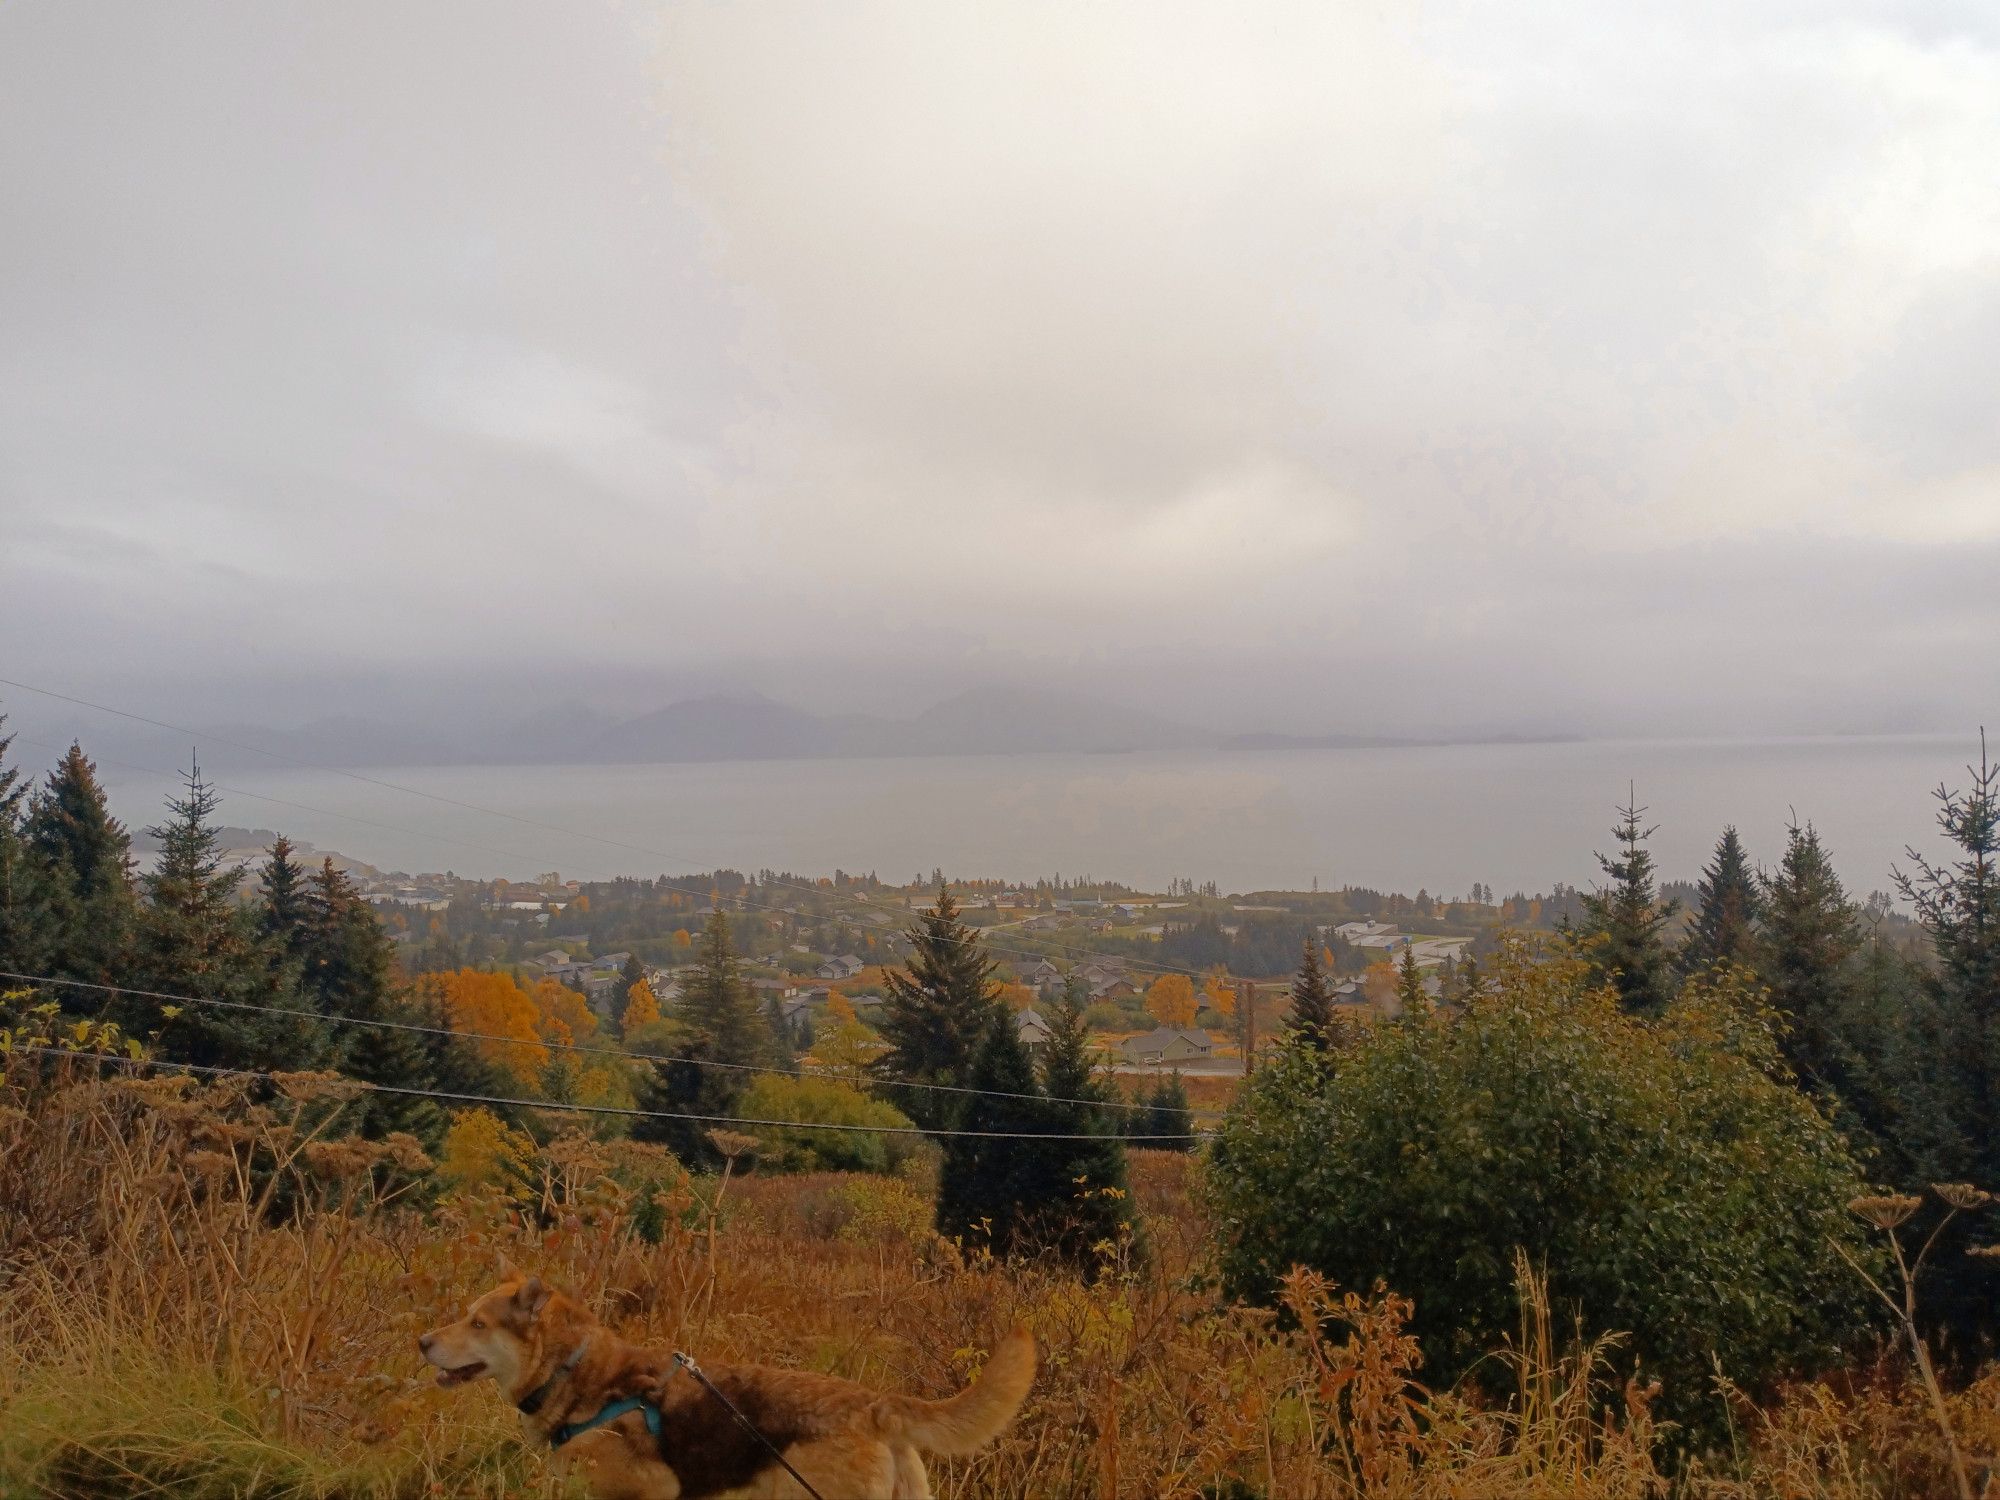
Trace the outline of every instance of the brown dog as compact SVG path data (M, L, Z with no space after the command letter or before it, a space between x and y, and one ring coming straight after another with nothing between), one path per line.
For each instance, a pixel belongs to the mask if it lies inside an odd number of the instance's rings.
M528 1430L555 1446L560 1460L585 1476L595 1500L701 1500L705 1497L806 1497L806 1491L725 1406L665 1352L634 1347L609 1332L579 1304L535 1278L510 1271L500 1285L471 1304L462 1318L421 1336L419 1346L447 1389L491 1375L522 1412ZM919 1451L945 1456L970 1455L1004 1430L1024 1401L1036 1367L1034 1341L1019 1327L996 1347L979 1378L957 1395L939 1402L879 1393L837 1377L761 1366L719 1366L702 1372L826 1500L925 1500L930 1489Z

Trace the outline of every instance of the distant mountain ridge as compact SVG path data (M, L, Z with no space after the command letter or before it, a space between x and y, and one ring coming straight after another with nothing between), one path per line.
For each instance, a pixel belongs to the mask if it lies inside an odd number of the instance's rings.
M324 766L528 764L655 764L841 758L936 757L1001 754L1099 754L1176 750L1266 750L1438 744L1446 741L1423 737L1217 732L1096 698L1050 690L1000 685L968 688L906 719L857 713L821 715L748 691L683 698L647 714L621 719L573 700L538 710L496 733L455 743L421 729L351 716L321 719L288 731L231 726L217 733L286 758ZM203 763L269 765L271 760L213 741L203 749Z

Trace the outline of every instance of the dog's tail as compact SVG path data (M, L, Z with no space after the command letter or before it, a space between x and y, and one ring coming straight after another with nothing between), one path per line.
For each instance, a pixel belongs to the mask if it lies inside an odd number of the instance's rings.
M887 1443L908 1445L939 1456L972 1455L1006 1428L1023 1404L1036 1370L1036 1347L1026 1326L1018 1326L995 1347L982 1370L970 1385L953 1397L936 1401L900 1396L882 1397L874 1408L878 1433Z

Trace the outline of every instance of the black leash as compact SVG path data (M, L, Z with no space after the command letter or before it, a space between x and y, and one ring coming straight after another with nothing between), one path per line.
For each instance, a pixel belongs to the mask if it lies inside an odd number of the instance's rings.
M775 1444L750 1421L736 1406L699 1368L689 1355L676 1351L673 1357L676 1364L687 1371L703 1388L721 1404L738 1423L760 1443L807 1493L814 1500L825 1500L824 1496L796 1469Z

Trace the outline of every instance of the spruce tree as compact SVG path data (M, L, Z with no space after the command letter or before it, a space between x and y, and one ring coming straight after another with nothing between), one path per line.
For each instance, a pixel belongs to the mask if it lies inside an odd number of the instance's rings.
M44 875L51 972L62 977L109 983L119 981L126 949L132 935L134 900L129 834L111 814L94 765L75 742L31 801L25 828L26 840Z
M635 985L645 982L646 976L645 967L636 954L629 954L621 970L620 981L613 991L609 1006L611 1022L615 1033L622 1036L624 1031L625 1016L631 990Z
M1289 1041L1322 1052L1333 1045L1336 1033L1336 1010L1332 984L1323 967L1319 940L1310 927L1304 938L1301 962L1290 989L1291 1008L1287 1023Z
M302 951L304 985L314 1007L324 1015L347 1017L355 1021L421 1024L397 989L390 946L377 917L346 875L326 859L310 879L304 902L307 924ZM381 1025L333 1025L333 1063L341 1072L388 1089L433 1089L438 1085L422 1035ZM435 1146L450 1122L438 1102L416 1096L385 1092L367 1095L357 1103L360 1132L374 1137L403 1130Z
M1129 1235L1132 1219L1125 1150L1109 1107L1113 1093L1100 1074L1089 1047L1081 984L1072 978L1049 1012L1050 1031L1041 1058L1042 1087L1048 1099L1048 1129L1054 1134L1086 1136L1083 1140L1049 1142L1044 1149L1044 1169L1054 1201L1044 1213L1042 1241L1071 1261L1088 1267L1101 1246L1114 1245Z
M142 883L144 898L135 923L130 982L134 988L272 1009L248 1010L166 1001L152 996L120 995L119 1019L129 1033L152 1040L164 1056L197 1064L261 1069L311 1066L321 1049L320 1029L299 1017L297 995L274 995L270 985L271 964L252 920L236 901L239 872L224 868L213 818L219 799L196 765L184 778L185 793L168 801L169 820L147 831L159 844L155 864Z
M1672 966L1662 933L1677 911L1676 903L1657 900L1653 859L1644 844L1656 829L1640 826L1644 811L1634 799L1618 809L1622 819L1612 830L1620 851L1616 857L1596 856L1609 883L1603 890L1583 896L1584 918L1577 931L1581 948L1597 982L1613 986L1625 1011L1654 1017L1664 1011L1674 992Z
M1032 1063L1005 1009L994 1007L963 1084L979 1092L951 1097L962 1100L953 1129L962 1132L944 1137L936 1211L938 1234L1003 1255L1036 1248L1049 1216L1062 1217L1067 1206L1053 1181L1053 1149L1064 1144L1008 1137L1052 1132L1050 1108L1039 1094Z
M1989 1189L2000 1187L2000 766L1988 758L1982 732L1980 765L1968 768L1971 788L1963 793L1937 788L1939 828L1957 854L1947 862L1934 862L1909 849L1910 873L1896 872L1897 888L1913 905L1936 958L1922 984L1924 1007L1934 1042L1930 1082L1943 1115L1926 1140L1914 1143L1930 1177L1946 1180L1967 1180Z
M1755 964L1787 1026L1780 1045L1803 1083L1817 1093L1852 1104L1856 1099L1863 1065L1850 1034L1856 995L1856 958L1862 943L1855 912L1812 825L1790 827L1786 851L1776 875L1766 882L1763 898L1764 932Z
M652 1076L641 1081L640 1108L672 1116L733 1116L753 1074L744 1068L774 1066L771 1029L743 979L725 916L716 910L704 927L697 964L682 984L666 1018L673 1023L676 1054L687 1060L653 1064ZM714 1167L721 1159L706 1135L713 1123L699 1119L647 1118L634 1123L634 1138L662 1142L692 1166Z
M58 934L54 930L53 893L46 865L29 842L24 825L27 786L17 768L6 763L13 741L12 734L0 734L0 968L27 975L51 974ZM21 988L20 981L0 980L0 992ZM4 728L5 716L0 714L0 728Z
M1727 825L1697 888L1698 907L1678 959L1682 974L1691 974L1722 962L1748 967L1754 963L1762 901L1757 877L1751 868L1735 827Z
M906 935L912 950L905 969L889 971L885 979L889 993L876 1026L890 1045L874 1066L884 1079L878 1090L917 1124L927 1129L947 1129L957 1116L960 1096L932 1089L905 1088L886 1080L900 1078L953 1086L968 1086L974 1063L997 1020L1006 1019L994 977L996 967L973 929L959 920L957 906L947 886L940 883L935 903Z
M1405 1015L1418 1014L1428 1006L1429 1000L1421 972L1415 960L1413 943L1405 941L1397 971L1397 1001Z
M1159 1081L1145 1099L1147 1110L1133 1113L1132 1136L1135 1144L1157 1149L1192 1152L1198 1144L1193 1135L1193 1118L1185 1084L1179 1072L1175 1070Z

